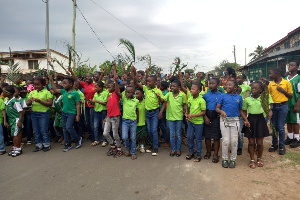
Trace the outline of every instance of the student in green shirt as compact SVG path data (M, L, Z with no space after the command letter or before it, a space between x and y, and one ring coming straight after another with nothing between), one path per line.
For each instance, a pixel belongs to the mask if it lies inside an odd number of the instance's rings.
M70 135L72 135L73 139L77 141L77 143L75 147L77 149L81 147L82 143L82 137L78 134L74 128L74 123L80 121L80 97L77 91L73 88L74 84L74 79L70 77L66 77L63 81L62 84L64 88L65 89L57 89L55 84L53 84L53 79L51 75L50 77L50 81L52 84L53 89L56 93L60 93L63 97L62 101L63 101L62 115L63 127L63 131L65 143L65 148L64 146L63 152L66 152L72 149L71 143L69 134Z
M181 83L180 81L176 79L171 84L171 92L167 93L163 98L164 102L165 101L159 114L159 119L163 118L162 117L163 112L166 106L166 103L168 103L166 114L166 117L168 125L170 132L170 141L171 149L170 156L172 157L176 154L177 157L181 156L181 146L182 140L181 136L182 132L182 127L183 113L186 113L187 108L186 105L186 97L184 93L180 91L181 87ZM176 146L175 143L175 139L176 141Z
M137 132L137 143L139 144L141 153L145 153L145 139L147 135L146 128L146 115L145 104L144 93L142 89L138 88L136 91L136 97L139 101L139 102L137 106L139 114L139 121L138 119L136 134Z
M46 83L45 79L42 77L36 77L34 80L34 86L35 90L31 91L28 97L27 104L27 106L32 106L32 124L35 137L35 141L36 147L34 151L35 152L37 152L41 150L45 151L45 152L50 150L51 146L50 145L50 138L48 129L49 125L50 117L50 108L53 104L53 101L52 94L46 89L44 87Z
M56 142L62 143L61 142L63 141L63 137L62 120L62 109L63 105L62 100L63 96L61 94L54 91L52 87L50 90L54 97L53 102L55 112L54 123L54 129L56 133L55 143ZM58 89L62 89L64 88L60 85L56 85L56 88Z
M81 86L79 81L74 81L74 87L73 87L78 93L80 97L80 121L78 122L75 121L74 127L79 136L81 136L81 138L83 134L83 130L85 115L85 97L83 93L81 91Z
M107 113L107 109L106 106L109 94L110 93L106 90L104 90L104 84L102 81L98 81L95 85L95 93L92 101L91 102L95 105L94 110L94 140L95 140L91 145L91 146L95 146L99 144L99 125L101 126L101 130L103 130L103 125L103 121L106 117ZM106 146L107 144L106 138L103 135L103 131L102 132L102 139L103 141L102 146Z
M4 122L6 122L5 126L6 124L7 126L6 113L4 101L0 98L0 155L2 155L6 153L6 151L4 141L4 133L3 128ZM2 94L2 90L0 87L0 94Z
M246 98L244 102L243 103L243 110L248 112L248 120L250 124L250 128L245 128L245 137L247 137L249 141L248 147L248 151L250 155L250 160L249 167L253 169L255 168L257 163L258 168L259 167L263 167L262 155L263 151L263 138L269 136L269 132L267 124L264 115L265 112L262 106L262 102L260 93L262 92L263 86L262 88L262 83L260 81L256 81L251 84L251 90L252 96ZM257 161L256 164L254 159L255 148L255 143L257 146ZM270 110L269 115L271 115L272 111L271 112Z

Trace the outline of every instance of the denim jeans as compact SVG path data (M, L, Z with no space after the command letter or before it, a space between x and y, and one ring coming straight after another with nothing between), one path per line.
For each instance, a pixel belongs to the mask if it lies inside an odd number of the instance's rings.
M104 111L98 112L94 111L94 139L95 141L99 141L100 140L99 137L99 127L101 127L101 133L103 142L104 141L106 141L105 137L103 135L103 121L105 118L107 114L107 110L102 110Z
M131 154L135 154L136 148L136 134L137 122L136 120L122 119L122 138L124 142L125 140L125 147L129 150L131 150ZM130 132L130 141L129 139L128 132Z
M187 121L188 125L187 131L187 135L188 143L189 153L192 154L195 152L195 147L194 138L196 141L196 156L201 156L202 150L202 142L203 128L203 124L195 124L189 121Z
M242 117L240 117L240 126L239 130L238 145L238 149L242 149L243 147L243 143L244 133L243 135L242 131L244 124L244 122Z
M24 117L24 131L26 138L27 136L27 141L31 141L33 136L33 132L32 121L31 115L32 111L26 111Z
M80 121L78 122L75 121L74 126L74 128L77 133L79 137L82 137L83 133L84 119L84 115L83 112L80 116Z
M63 129L64 139L66 144L70 145L70 135L74 138L72 139L79 140L80 138L80 137L77 133L74 128L75 118L76 120L76 114L72 114L62 113Z
M95 140L94 137L94 107L85 107L86 123L87 128L89 133L89 137L94 141Z
M172 151L176 151L177 148L177 151L181 151L182 133L182 120L172 121L167 120L168 125L170 132L170 143L171 149ZM176 146L175 144L176 141Z
M162 133L162 137L164 138L165 142L169 143L170 141L170 134L169 129L167 125L166 114L166 112L163 112L163 118L159 120L159 128L161 129Z
M272 122L275 128L278 133L279 139L279 146L283 148L284 146L285 148L285 121L287 116L288 110L288 105L285 101L285 103L279 103L281 104L274 103L273 106L272 113L273 111ZM274 146L278 146L278 137L274 136L273 135L272 143Z
M6 152L4 141L4 135L3 128L3 124L0 124L0 152Z
M158 149L158 130L157 132L158 124L158 119L159 109L154 109L156 110L147 111L146 109L146 117L147 127L147 131L149 135L150 140L154 149Z
M45 147L49 147L50 145L50 134L48 129L49 125L50 117L50 111L44 112L36 112L32 111L31 116L32 121L32 125L35 137L35 141L36 147L41 148L44 146Z

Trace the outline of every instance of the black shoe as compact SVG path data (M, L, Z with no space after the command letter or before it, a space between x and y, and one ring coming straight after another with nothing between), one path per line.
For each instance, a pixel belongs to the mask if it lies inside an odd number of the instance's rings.
M238 148L237 153L237 155L242 155L242 149Z
M63 147L63 152L66 152L72 149L72 146L67 144L66 144L64 148Z
M285 145L290 145L292 143L293 139L290 139L288 136L285 140Z
M269 147L269 152L275 152L278 148L278 146L276 145L271 145L270 149Z
M51 146L47 146L49 147L44 147L43 150L45 152L49 151L51 148Z
M279 155L285 155L286 152L285 147L280 147L279 151Z
M175 151L171 151L170 154L171 157L174 157L175 155Z
M233 160L231 160L229 166L229 168L235 168L236 162Z
M224 168L228 168L228 160L223 160L222 163L222 167Z
M296 148L300 146L300 141L296 140L298 139L293 139L292 143L290 144L290 148Z
M43 150L43 146L42 148L36 147L33 151L33 152L37 152Z

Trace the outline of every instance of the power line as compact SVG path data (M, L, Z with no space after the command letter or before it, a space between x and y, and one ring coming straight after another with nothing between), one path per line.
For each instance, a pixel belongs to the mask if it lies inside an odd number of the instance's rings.
M85 21L88 25L91 30L97 38L98 40L109 54L111 55L114 60L115 60L115 58L111 52L109 51L105 45L101 40L97 34L91 26L84 15L83 14L79 8L77 4L76 6L77 8L84 19Z
M145 40L154 46L158 49L162 51L168 55L169 56L173 58L174 56L171 55L167 52L159 47L154 43L138 32L134 29L132 28L127 24L111 13L103 7L97 3L93 0L90 1L92 2L103 10L114 18L122 24L137 34Z

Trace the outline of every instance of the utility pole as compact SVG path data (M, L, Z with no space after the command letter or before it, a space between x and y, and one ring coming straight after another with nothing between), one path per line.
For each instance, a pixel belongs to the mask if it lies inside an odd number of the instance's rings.
M72 42L73 43L72 46L73 55L72 58L73 64L73 68L77 67L76 66L76 62L75 64L76 61L75 56L76 56L75 49L75 36L76 36L75 32L76 16L76 0L73 0L73 26L72 31L73 35Z
M50 55L49 40L49 0L47 0L46 3L46 37L47 53L47 73L49 73L49 63L48 63L50 60Z
M245 50L245 66L247 62L246 57L246 47Z
M234 59L236 65L236 52L235 45L233 46L234 48L233 52L234 54Z

